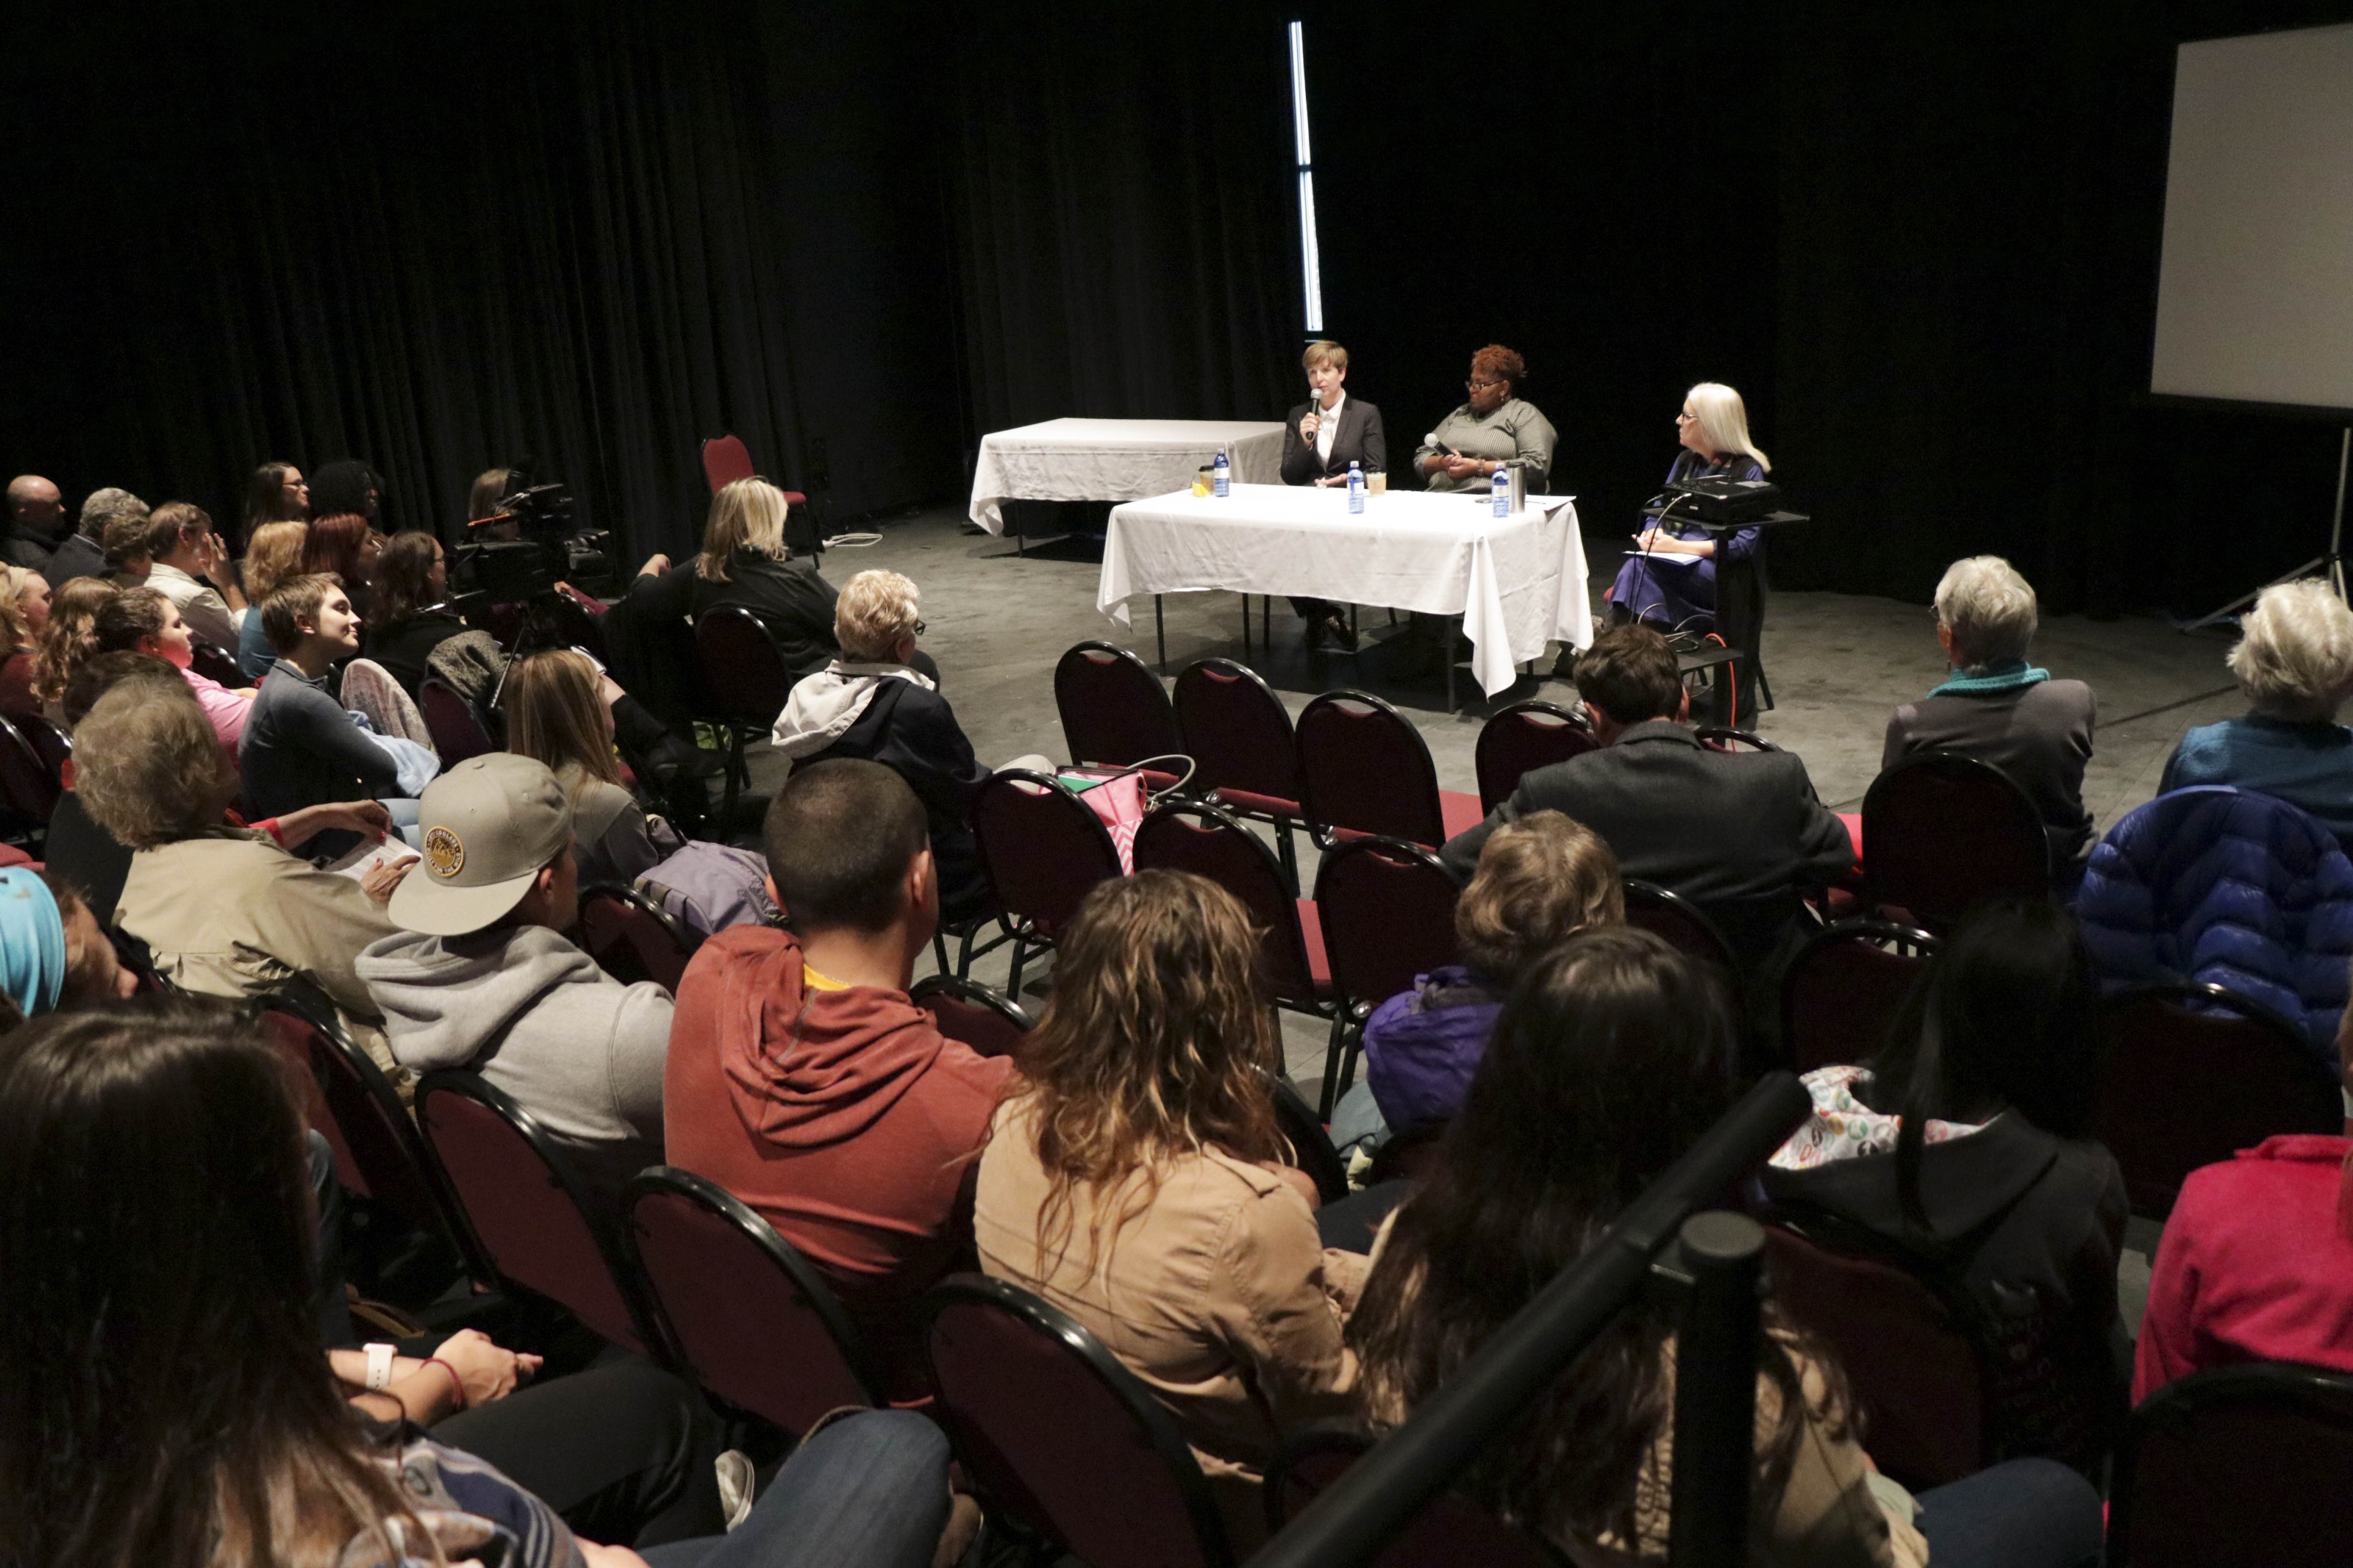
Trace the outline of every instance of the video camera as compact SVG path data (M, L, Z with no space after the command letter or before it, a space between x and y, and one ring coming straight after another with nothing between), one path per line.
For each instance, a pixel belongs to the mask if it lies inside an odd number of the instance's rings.
M494 603L525 603L552 591L559 580L591 589L603 585L613 573L609 531L574 526L574 499L563 483L528 484L522 470L510 470L510 481L515 488L499 501L496 514L467 523L468 542L456 552L459 571Z

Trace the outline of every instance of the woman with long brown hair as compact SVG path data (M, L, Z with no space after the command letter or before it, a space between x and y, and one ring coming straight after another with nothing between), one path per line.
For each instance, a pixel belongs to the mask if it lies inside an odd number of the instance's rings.
M528 655L511 667L504 698L509 751L538 761L552 769L572 803L579 882L629 884L661 860L662 853L652 839L645 812L625 785L614 746L613 713L601 695L599 673L584 655L570 649L545 649Z
M1362 1256L1324 1250L1316 1230L1312 1183L1289 1165L1270 1089L1282 1061L1275 1026L1253 983L1259 939L1240 904L1218 886L1188 873L1152 870L1099 884L1086 898L1060 947L1052 1001L1024 1047L978 1169L975 1229L984 1269L1049 1299L1094 1331L1166 1405L1202 1461L1240 1550L1265 1532L1258 1480L1290 1430L1350 1411L1356 1359L1342 1341L1342 1321L1366 1267Z
M347 512L316 518L308 525L300 574L333 574L338 576L355 611L365 620L368 615L367 590L383 543L367 519L355 513Z
M54 724L61 718L59 707L67 682L79 666L97 651L94 624L98 610L118 592L113 582L99 576L83 576L69 581L51 596L49 618L35 650L30 689Z
M463 619L447 605L447 555L438 538L420 531L403 531L385 542L375 563L363 640L363 656L383 665L413 699L418 694L433 648L467 629Z

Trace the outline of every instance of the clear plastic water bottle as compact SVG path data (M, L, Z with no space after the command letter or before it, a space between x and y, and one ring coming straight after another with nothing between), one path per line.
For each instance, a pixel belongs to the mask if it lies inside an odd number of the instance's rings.
M1510 480L1507 468L1500 465L1493 473L1492 486L1493 513L1495 518L1506 518L1510 513Z
M1221 448L1215 457L1212 467L1212 485L1214 496L1218 499L1228 499L1230 491L1230 468L1229 457L1225 449Z
M1352 461L1349 466L1347 479L1348 509L1351 513L1363 513L1366 503L1366 481L1358 462Z

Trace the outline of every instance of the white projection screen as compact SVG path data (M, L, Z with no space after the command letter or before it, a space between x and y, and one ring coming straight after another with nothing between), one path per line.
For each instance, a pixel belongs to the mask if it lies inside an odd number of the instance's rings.
M2155 395L2353 412L2353 24L2184 44L2178 57L2151 383Z

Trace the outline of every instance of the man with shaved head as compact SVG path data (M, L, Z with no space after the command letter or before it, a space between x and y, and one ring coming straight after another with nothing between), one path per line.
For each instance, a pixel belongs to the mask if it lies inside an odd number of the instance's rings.
M58 487L47 478L26 474L12 479L7 491L11 525L5 540L0 540L0 558L12 564L37 572L47 572L55 542L65 529L67 516Z

